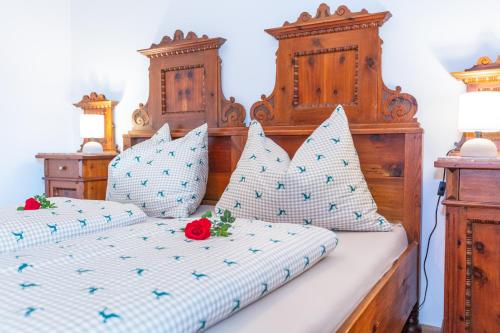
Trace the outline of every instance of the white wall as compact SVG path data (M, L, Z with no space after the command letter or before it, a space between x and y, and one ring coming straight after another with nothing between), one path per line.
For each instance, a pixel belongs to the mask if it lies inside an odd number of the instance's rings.
M77 113L70 104L70 15L70 0L51 0L50 6L45 2L33 0L11 1L0 0L0 39L1 43L0 62L0 114L2 122L0 133L0 156L2 156L0 166L0 205L18 204L31 195L43 193L44 189L42 180L43 172L42 163L33 157L38 152L55 152L76 151L75 133Z
M3 118L8 120L1 137L15 138L19 146L15 149L0 148L8 161L0 166L0 203L4 204L41 190L41 168L31 156L39 150L59 151L74 150L77 133L70 102L77 100L84 94L94 90L121 101L116 110L117 139L130 128L130 115L139 102L145 102L148 94L148 60L134 50L147 47L178 28L229 39L220 52L223 62L223 86L226 96L233 95L248 108L263 93L270 94L274 85L276 41L263 32L264 28L279 26L286 20L293 20L304 10L314 13L320 1L255 0L251 1L220 0L216 1L196 0L186 1L164 0L73 0L68 10L68 1L53 0L50 6L35 1L16 3L9 1L8 11L0 10L0 37L6 50L0 54L0 101ZM424 129L423 212L423 237L427 236L432 226L436 190L441 171L433 168L433 161L447 151L459 136L456 130L457 98L465 87L450 76L449 72L470 67L480 55L500 55L500 26L497 22L500 2L493 0L471 1L464 0L376 1L344 0L353 11L366 7L369 11L390 10L393 16L380 31L384 40L383 65L384 80L389 87L400 85L417 98L419 105L418 117ZM427 303L421 314L421 322L440 327L442 321L443 289L444 224L441 212L438 230L432 244L429 262L431 284ZM69 95L67 83L70 73L71 91ZM340 3L329 2L333 10ZM66 15L71 10L71 23ZM14 25L22 29L13 32Z

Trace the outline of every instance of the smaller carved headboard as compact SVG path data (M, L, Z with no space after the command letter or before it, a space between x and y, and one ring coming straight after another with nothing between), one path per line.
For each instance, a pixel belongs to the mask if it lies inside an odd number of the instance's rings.
M176 30L172 39L168 36L163 37L159 44L152 44L150 48L139 50L139 52L150 59L149 76L149 97L146 105L140 104L138 109L133 113L134 132L150 132L158 129L167 121L172 128L179 129L189 129L194 128L206 122L210 128L227 127L243 127L246 113L243 106L235 102L234 97L226 100L222 92L221 83L221 60L218 54L218 50L226 40L222 38L210 38L205 35L199 37L191 31L185 37L181 30Z

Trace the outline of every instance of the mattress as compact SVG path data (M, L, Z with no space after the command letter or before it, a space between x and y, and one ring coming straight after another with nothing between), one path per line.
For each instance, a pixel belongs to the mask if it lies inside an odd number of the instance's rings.
M392 232L337 232L339 242L336 249L309 271L238 313L210 328L207 332L216 333L283 332L291 333L320 332L333 332L337 330L394 262L406 248L408 243L404 228L400 225L395 225Z

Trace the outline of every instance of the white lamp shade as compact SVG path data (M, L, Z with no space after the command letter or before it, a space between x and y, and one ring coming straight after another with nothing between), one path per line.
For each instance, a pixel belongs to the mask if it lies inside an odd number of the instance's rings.
M459 111L458 130L462 132L491 132L500 130L500 92L490 91L480 91L478 92L469 92L460 96L459 103Z
M88 114L81 114L80 117L80 136L83 138L104 138L104 115Z

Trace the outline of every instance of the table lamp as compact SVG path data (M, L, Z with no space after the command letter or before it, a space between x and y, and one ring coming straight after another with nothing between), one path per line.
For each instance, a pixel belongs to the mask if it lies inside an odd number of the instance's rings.
M103 153L103 147L101 143L96 139L100 139L104 138L104 116L97 114L81 114L80 117L80 136L83 138L88 140L82 147L82 153L90 154L94 154Z
M95 137L93 133L88 137L92 137L101 144L105 153L118 153L118 147L115 142L115 127L113 121L114 108L118 102L107 99L105 95L94 92L83 96L79 102L72 104L75 106L82 109L84 115L99 115L103 116L104 120L103 126L104 136L99 135L99 138ZM79 151L81 151L84 144L89 141L86 137Z
M476 91L466 93L460 96L459 103L459 113L458 130L462 132L474 132L477 136L464 142L460 150L460 155L465 157L488 158L493 158L497 157L497 147L491 140L481 137L481 132L495 132L500 131L500 92L494 91Z

